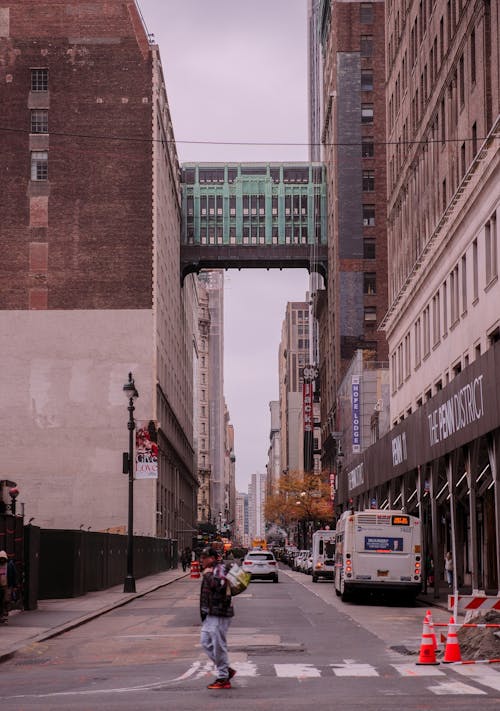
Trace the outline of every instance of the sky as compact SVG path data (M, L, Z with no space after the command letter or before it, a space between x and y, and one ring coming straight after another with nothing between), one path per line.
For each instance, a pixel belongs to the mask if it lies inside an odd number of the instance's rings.
M201 161L308 161L307 70L307 0L138 0L145 24L159 46L169 103L180 162ZM269 401L278 399L278 350L287 301L303 301L308 287L308 273L304 270L230 270L225 273L224 391L235 433L236 490L246 492L253 472L265 472L270 430ZM297 143L291 146L252 146L242 143Z

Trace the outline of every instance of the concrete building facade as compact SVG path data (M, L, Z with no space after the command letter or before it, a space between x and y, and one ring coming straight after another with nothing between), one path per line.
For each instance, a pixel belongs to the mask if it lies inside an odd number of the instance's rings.
M131 371L139 393L135 412L136 420L156 423L159 449L158 478L135 482L135 532L175 538L190 544L190 535L182 536L196 518L196 479L194 473L192 363L193 335L193 283L179 284L180 190L179 169L158 47L150 44L134 3L118 0L88 3L3 0L0 5L0 98L3 126L16 130L2 133L2 220L0 246L11 257L1 265L0 325L4 407L0 416L4 440L5 479L16 479L27 514L43 527L77 528L82 524L95 530L125 530L127 519L127 480L122 474L122 452L128 448L127 401L121 389Z

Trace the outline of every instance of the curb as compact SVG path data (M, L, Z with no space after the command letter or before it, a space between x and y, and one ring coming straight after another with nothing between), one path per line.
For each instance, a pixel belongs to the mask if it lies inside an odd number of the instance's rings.
M30 644L36 643L59 636L65 632L83 625L87 622L105 614L110 611L124 606L134 600L143 597L148 594L188 576L188 573L183 573L165 582L156 584L144 591L129 594L125 599L122 599L69 621L57 627L52 628L36 636L25 639L6 652L0 653L0 663L13 658L16 652Z

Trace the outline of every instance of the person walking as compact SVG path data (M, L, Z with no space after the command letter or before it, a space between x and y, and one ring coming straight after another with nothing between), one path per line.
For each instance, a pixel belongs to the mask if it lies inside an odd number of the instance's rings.
M444 561L444 565L448 586L451 589L453 585L453 559L452 555L449 550L445 555Z
M203 649L216 667L216 679L206 688L211 689L231 689L230 679L235 675L236 671L229 666L227 644L226 637L234 611L229 584L226 577L226 568L220 557L219 553L215 548L207 547L201 552L200 559L202 570L202 574L200 594L200 611L202 622L200 641Z
M191 550L189 547L185 547L183 551L181 557L181 563L183 571L184 573L189 565L190 565L191 561Z
M8 599L8 556L6 552L2 550L0 553L0 623L6 623L8 620L8 609L7 605Z

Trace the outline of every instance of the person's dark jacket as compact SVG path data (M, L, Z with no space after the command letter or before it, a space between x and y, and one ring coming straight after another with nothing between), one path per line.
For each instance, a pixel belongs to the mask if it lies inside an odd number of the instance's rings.
M16 566L13 560L9 560L7 566L7 586L10 588L16 587L18 582L18 576Z
M217 562L214 566L212 570L207 570L202 573L201 589L200 594L200 613L203 621L208 614L219 617L232 617L234 614L234 610L228 582L225 576L226 568L222 562Z

